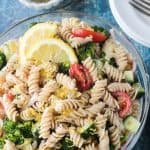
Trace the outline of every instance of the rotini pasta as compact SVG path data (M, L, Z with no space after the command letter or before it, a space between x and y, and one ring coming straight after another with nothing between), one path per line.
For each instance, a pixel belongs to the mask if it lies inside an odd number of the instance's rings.
M56 143L63 138L68 131L69 130L64 127L60 125L60 126L56 128L56 132L53 132L48 138L46 142L46 147L50 147L51 148L55 147Z
M100 137L99 150L109 150L110 148L110 147L109 144L110 146L109 142L109 138L108 131L105 131L104 135Z
M74 128L70 128L69 131L70 138L75 146L79 148L81 148L85 141L80 135L80 134L77 133Z
M31 94L38 93L39 91L39 87L40 77L39 68L34 66L31 68L31 70L29 74L28 82L29 92Z
M91 91L91 97L90 102L92 103L96 103L97 102L104 96L106 87L107 85L107 81L105 78L104 80L100 80L96 81L94 86L93 87Z
M81 150L98 150L98 147L94 144L96 143L90 143L92 144L85 145L83 149L82 147Z
M125 49L123 49L125 48L120 45L118 45L115 50L115 52L114 56L116 60L119 70L123 70L121 71L125 70L126 66L127 68L128 61L128 57Z
M81 101L77 100L68 99L61 101L58 101L55 107L55 110L60 113L62 113L62 112L74 109L76 109L82 106L82 105Z
M5 143L3 150L18 150L18 149L13 142L12 142L8 140L6 140Z
M48 101L48 99L51 93L52 93L56 90L57 86L57 85L56 81L52 80L48 81L42 89L40 93L39 92L38 101L44 101L44 102Z
M76 81L75 80L70 78L69 76L65 75L62 73L58 73L56 77L56 81L60 84L64 85L65 86L69 89L75 89L76 87Z
M52 127L52 126L54 119L54 114L53 116L54 111L53 108L49 107L47 107L43 113L41 120L40 136L40 137L44 138L48 138L50 134L50 130Z
M39 114L32 108L28 107L30 108L27 108L20 113L20 116L22 120L37 120L37 122L40 118Z
M85 58L87 59L82 62L83 64L88 70L91 75L94 82L97 80L98 80L98 73L96 65L90 57L87 57L89 58Z
M112 80L120 82L121 81L123 77L123 73L119 70L116 68L112 66L107 63L105 63L104 67L104 71L108 77L109 78L113 79Z
M121 146L120 137L120 133L119 129L114 126L112 126L109 130L110 136L110 140L112 144L115 148L116 150L120 148Z
M118 113L113 111L112 109L106 108L105 111L105 115L107 116L108 120L110 123L111 124L120 128L121 126L120 119Z
M116 99L107 91L105 91L105 93L103 97L103 101L111 108L115 108L119 109L119 105Z
M14 104L8 100L6 95L4 95L3 98L2 104L3 104L6 114L8 118L9 119L13 121L17 121L17 120L19 116L19 114L16 108L15 104Z
M111 92L115 92L119 91L126 92L130 92L132 89L131 85L129 83L125 83L115 82L108 85L108 90Z

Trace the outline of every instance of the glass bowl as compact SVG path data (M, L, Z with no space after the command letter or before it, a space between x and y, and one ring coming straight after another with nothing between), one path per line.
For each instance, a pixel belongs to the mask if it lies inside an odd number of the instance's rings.
M141 134L145 124L147 118L149 106L149 96L150 98L149 92L150 94L149 87L149 77L143 61L137 50L135 48L125 35L119 30L114 28L113 26L106 22L102 19L98 17L89 16L89 15L81 13L74 12L70 12L56 11L58 12L54 12L37 15L26 19L21 21L12 27L11 27L5 32L0 35L0 44L1 44L8 40L17 38L21 36L28 29L32 22L42 22L50 20L55 21L59 21L63 18L68 17L77 17L87 22L92 25L96 25L101 26L107 29L111 30L112 35L114 39L115 39L123 45L128 51L132 56L136 64L136 68L135 72L139 81L144 88L145 90L145 95L139 100L141 105L140 110L139 118L138 118L140 122L140 126L137 132L136 133L131 135L126 143L123 147L122 149L126 149L128 150L132 149L138 140Z

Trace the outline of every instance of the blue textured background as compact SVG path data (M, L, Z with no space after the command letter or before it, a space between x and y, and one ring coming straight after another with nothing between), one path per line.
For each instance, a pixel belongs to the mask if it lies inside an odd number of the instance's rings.
M16 0L0 0L0 33L7 29L10 25L12 25L16 22L17 22L21 19L40 13L45 12L43 11L38 11L26 8L26 7L21 4ZM114 25L118 27L118 26L112 15L111 10L110 12L108 1L106 0L72 0L72 4L67 6L64 8L63 9L74 11L86 12L87 13L93 15L100 16ZM145 128L141 137L136 145L134 149L137 150L150 150L150 136L149 138L150 132L150 115L149 115ZM147 48L137 43L132 40L135 46L136 46L140 53L144 61L145 62L150 76L150 48Z

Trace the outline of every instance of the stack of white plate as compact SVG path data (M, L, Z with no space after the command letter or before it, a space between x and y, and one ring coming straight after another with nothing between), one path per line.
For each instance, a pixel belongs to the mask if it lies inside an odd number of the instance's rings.
M125 33L136 41L148 47L150 47L150 16L147 16L138 11L129 4L129 0L109 0L110 6L110 7L115 18L119 25Z

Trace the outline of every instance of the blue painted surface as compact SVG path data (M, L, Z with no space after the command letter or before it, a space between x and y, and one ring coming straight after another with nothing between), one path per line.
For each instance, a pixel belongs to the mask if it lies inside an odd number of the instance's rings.
M45 12L43 11L38 11L30 9L27 8L18 2L18 0L0 0L0 33L7 29L9 26L17 22L21 19L40 13ZM106 0L71 0L73 1L71 5L65 7L64 9L68 10L75 11L85 12L92 15L100 16L114 25L117 26L117 24L112 15L109 8L108 1ZM150 131L150 127L149 129L150 123L150 116L149 116L144 130L142 135L135 147L134 149L137 150L149 150L150 144L150 137L149 139ZM140 53L144 61L145 62L150 76L150 48L147 48L137 43L132 40L134 44Z

